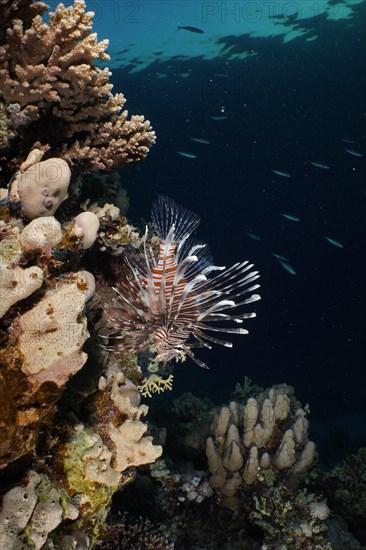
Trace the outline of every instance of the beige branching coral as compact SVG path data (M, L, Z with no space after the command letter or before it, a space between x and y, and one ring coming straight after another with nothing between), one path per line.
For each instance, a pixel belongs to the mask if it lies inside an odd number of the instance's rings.
M156 393L160 393L168 390L172 390L174 376L171 374L165 379L160 376L161 375L155 374L150 374L143 383L142 385L138 386L139 390L144 397L152 397L152 394Z
M110 58L106 52L108 40L98 42L96 33L92 32L93 13L85 11L85 0L75 0L74 5L67 8L62 4L49 14L48 22L44 22L41 14L45 11L42 3L33 9L36 14L28 24L19 9L7 9L4 15L8 18L5 41L0 46L0 98L5 126L16 135L12 141L12 147L16 146L18 156L35 146L51 146L55 155L62 158L81 171L102 170L118 167L144 158L155 141L155 134L143 116L133 116L128 120L128 113L124 109L125 99L122 93L112 95L112 85L109 79L110 71L95 64L97 60L105 61ZM32 123L32 133L23 132ZM1 2L3 11L8 3ZM22 8L20 0L15 5Z

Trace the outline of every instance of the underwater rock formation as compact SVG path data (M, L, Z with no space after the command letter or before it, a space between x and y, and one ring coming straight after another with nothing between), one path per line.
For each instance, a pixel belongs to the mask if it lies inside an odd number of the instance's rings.
M88 326L88 311L94 307L94 317L102 317L101 306L90 306L96 287L96 280L85 259L100 235L109 266L110 253L120 253L124 246L139 237L123 216L128 206L128 200L115 175L99 176L101 183L95 197L105 196L109 205L101 216L87 208L82 211L81 202L94 197L85 184L75 178L76 173L111 169L143 159L155 141L155 133L142 115L128 118L123 93L113 95L109 69L98 66L98 61L106 61L108 40L99 41L92 31L93 13L85 11L85 1L77 0L69 7L59 4L52 13L42 1L22 0L0 0L0 170L3 181L0 196L0 331L2 346L0 353L0 474L1 479L0 548L68 549L78 544L90 549L103 531L113 493L131 481L135 474L134 468L154 461L161 455L162 447L154 444L143 419L149 408L141 404L138 389L103 352L93 327ZM98 368L89 375L88 388L75 396L69 385L89 364ZM91 332L92 344L86 346ZM100 231L100 217L105 224Z

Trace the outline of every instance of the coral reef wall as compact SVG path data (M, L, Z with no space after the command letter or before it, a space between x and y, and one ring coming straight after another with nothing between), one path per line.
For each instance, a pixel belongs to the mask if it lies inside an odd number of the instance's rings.
M154 444L143 420L149 407L140 404L140 395L136 387L109 358L89 317L103 325L103 302L96 294L106 283L98 273L97 281L90 269L93 245L102 254L113 278L112 255L121 253L124 246L139 238L121 214L128 206L127 198L120 188L117 174L99 174L144 159L156 139L149 122L137 114L128 119L123 93L113 95L109 69L100 67L100 62L110 59L106 51L108 40L99 41L92 31L93 14L85 10L85 2L77 0L68 9L60 3L52 13L43 2L0 0L0 429L0 548L71 548L81 541L85 548L91 548L103 529L113 493L134 479L135 467L155 461L162 452L161 446ZM69 387L79 374L82 381L81 392ZM95 197L98 202L93 210L87 206Z

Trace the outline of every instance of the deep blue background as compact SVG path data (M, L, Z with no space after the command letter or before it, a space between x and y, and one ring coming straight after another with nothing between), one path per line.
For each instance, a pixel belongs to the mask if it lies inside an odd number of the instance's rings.
M364 157L358 158L345 153L347 147L365 152L365 13L363 4L356 8L360 16L351 23L323 21L318 41L307 42L300 38L286 44L275 38L226 37L226 42L242 49L255 49L259 55L237 62L190 60L175 60L132 75L126 68L112 72L116 91L124 91L130 113L143 113L153 124L159 139L145 162L121 172L122 182L132 200L128 218L136 224L143 216L147 221L155 193L166 194L203 216L197 236L210 244L217 265L230 265L239 260L250 259L261 272L262 301L256 304L257 319L248 321L250 335L233 337L234 349L218 348L197 353L212 367L206 372L189 361L175 369L175 394L186 389L224 403L236 384L246 375L263 386L284 382L295 386L297 396L304 402L310 402L313 419L326 419L330 425L338 412L366 413L365 300L365 228L366 186ZM296 271L295 277L287 273L272 256L273 251L287 256ZM302 219L298 223L284 220L280 212L293 213ZM332 236L345 246L342 250L326 242L324 235ZM194 152L199 158L190 160L176 154L180 150ZM323 170L310 165L309 160L325 162L332 169ZM203 137L211 141L210 146L191 142L189 137ZM276 177L270 169L286 170L292 178ZM220 115L223 106L228 120L214 121L209 117ZM260 243L250 239L245 232L261 235ZM168 74L166 78L157 78L155 71ZM355 144L342 143L342 138L351 138ZM178 75L188 72L191 76L184 78Z

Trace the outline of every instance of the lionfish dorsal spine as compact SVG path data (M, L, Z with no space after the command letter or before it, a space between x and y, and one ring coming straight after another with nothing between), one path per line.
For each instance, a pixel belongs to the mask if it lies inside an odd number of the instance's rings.
M174 224L174 240L178 243L188 238L191 233L197 228L200 222L200 217L196 214L182 207L168 197L162 196L158 196L157 200L154 203L152 211L152 219L158 236L162 241L166 241L169 233Z
M184 277L185 273L190 265L197 261L197 256L189 256L182 261L182 262L178 264L176 269L172 286L171 294L169 302L169 312L171 312L173 303L177 293L180 289L180 284ZM185 284L183 281L183 285Z

